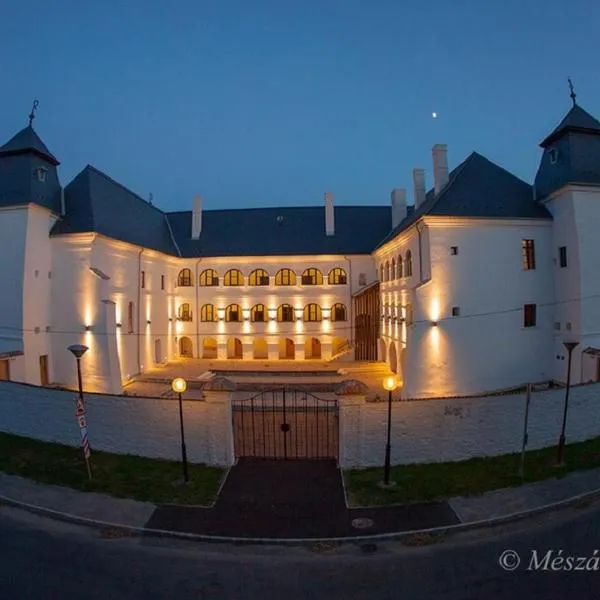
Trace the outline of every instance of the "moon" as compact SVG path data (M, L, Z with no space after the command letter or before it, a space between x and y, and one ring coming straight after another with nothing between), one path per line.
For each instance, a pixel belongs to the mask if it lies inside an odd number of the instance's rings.
M438 116L438 113L436 112L432 112L432 116L435 120Z

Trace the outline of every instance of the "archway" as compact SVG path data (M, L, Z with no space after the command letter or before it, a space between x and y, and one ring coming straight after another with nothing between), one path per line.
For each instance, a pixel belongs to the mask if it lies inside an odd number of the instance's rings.
M379 340L379 360L385 362L387 361L387 349L385 339L384 341L381 337Z
M347 339L342 338L338 337L334 337L332 341L332 345L331 352L332 356L335 356L346 348L349 347L349 343Z
M279 359L295 359L295 346L294 341L288 338L281 338L279 341Z
M217 358L218 351L217 348L217 342L214 338L210 337L206 337L203 339L202 350L202 358L209 359L213 359Z
M189 357L189 358L193 357L193 345L192 341L189 337L185 336L180 338L179 343L179 354L183 357Z
M238 338L230 338L227 342L227 359L243 359L243 349L241 340Z
M389 350L389 365L391 370L396 373L398 372L397 354L395 342L391 342Z
M268 346L266 340L263 338L256 338L253 342L253 359L268 359Z
M160 339L156 339L155 342L154 347L155 355L154 359L156 364L160 364L163 362L162 349L162 344Z
M321 343L318 338L312 337L305 341L304 348L305 346L305 359L321 359Z

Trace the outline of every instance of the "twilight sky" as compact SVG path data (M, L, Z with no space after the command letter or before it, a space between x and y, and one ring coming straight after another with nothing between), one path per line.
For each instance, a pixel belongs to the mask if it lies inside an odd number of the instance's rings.
M598 75L600 2L587 0L221 0L97 2L30 0L4 3L0 11L1 68L0 79L0 145L26 124L34 96L40 100L34 127L61 163L61 181L66 185L88 162L145 198L152 192L155 204L166 210L190 210L193 194L202 193L205 208L322 204L325 190L333 191L336 204L387 204L393 187L412 188L411 171L416 165L427 169L427 185L432 185L431 148L434 143L448 143L451 169L474 149L531 183L539 160L538 144L571 107L566 77L573 77L580 106L600 118L600 79Z

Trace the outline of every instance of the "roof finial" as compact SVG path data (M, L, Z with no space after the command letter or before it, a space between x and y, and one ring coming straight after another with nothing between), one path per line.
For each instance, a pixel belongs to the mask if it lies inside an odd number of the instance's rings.
M570 96L572 100L573 106L576 106L576 92L575 94L573 83L570 77L569 76L568 80L570 91Z
M31 126L33 121L35 117L35 111L37 110L39 103L37 99L34 99L34 100L31 112L29 116L29 126Z

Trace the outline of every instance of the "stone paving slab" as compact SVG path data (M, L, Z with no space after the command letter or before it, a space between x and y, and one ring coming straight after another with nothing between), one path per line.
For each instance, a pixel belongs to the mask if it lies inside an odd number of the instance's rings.
M556 478L528 484L518 487L491 491L476 496L452 498L449 503L462 522L471 522L490 519L530 510L542 506L563 501L591 490L600 489L600 469L590 470L570 473L561 478Z
M0 494L14 500L84 518L135 527L143 527L157 507L153 504L126 499L115 498L104 494L89 492L82 492L68 488L50 485L40 484L21 477L0 473Z

